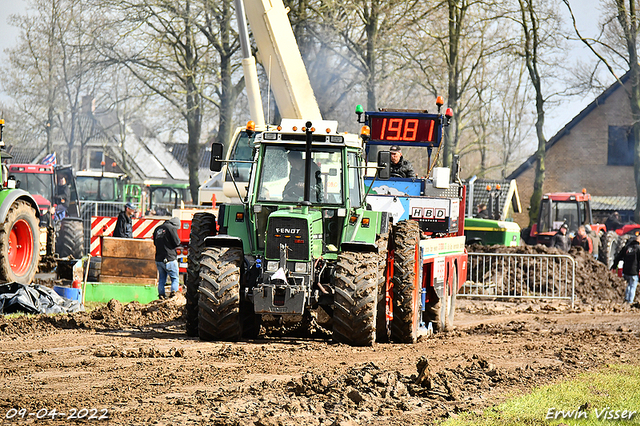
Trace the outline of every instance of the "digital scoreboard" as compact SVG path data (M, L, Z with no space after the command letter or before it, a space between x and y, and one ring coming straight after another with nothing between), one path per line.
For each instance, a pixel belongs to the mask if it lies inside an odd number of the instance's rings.
M426 146L439 146L442 135L442 121L440 116L435 114L417 113L382 112L369 112L367 116L371 130L371 140L388 144L392 144Z

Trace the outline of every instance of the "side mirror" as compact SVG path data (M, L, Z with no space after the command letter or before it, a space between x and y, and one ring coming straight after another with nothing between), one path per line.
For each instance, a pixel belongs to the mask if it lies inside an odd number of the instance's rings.
M390 178L390 167L391 157L389 151L378 151L378 179L385 180Z
M211 151L210 168L211 171L217 172L221 171L222 167L222 163L224 147L221 143L212 143Z

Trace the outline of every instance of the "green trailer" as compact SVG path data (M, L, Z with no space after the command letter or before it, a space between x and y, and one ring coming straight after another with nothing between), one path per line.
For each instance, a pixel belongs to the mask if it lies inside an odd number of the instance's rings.
M520 228L518 224L514 222L476 218L465 218L464 231L466 239L466 244L500 245L509 246L520 246Z

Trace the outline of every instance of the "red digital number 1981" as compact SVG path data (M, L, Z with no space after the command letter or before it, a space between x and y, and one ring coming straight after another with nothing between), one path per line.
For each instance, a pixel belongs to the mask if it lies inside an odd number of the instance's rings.
M380 140L403 141L411 142L416 141L418 133L419 119L384 118L382 121L382 126L380 136ZM431 120L430 123L430 127L428 133L428 141L432 140L435 121Z

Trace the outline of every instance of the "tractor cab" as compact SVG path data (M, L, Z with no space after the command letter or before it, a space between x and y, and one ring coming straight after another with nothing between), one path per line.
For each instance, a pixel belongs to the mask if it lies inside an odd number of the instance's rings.
M41 217L46 217L50 207L58 205L64 205L66 211L65 215L71 217L79 217L79 199L74 176L73 171L71 166L59 166L39 164L9 164L8 169L9 179L15 180L16 188L22 189L32 194L38 203Z
M540 209L537 223L532 226L529 237L529 241L549 246L553 237L558 231L563 223L566 223L568 227L568 233L572 236L576 234L579 226L589 224L596 233L604 233L604 225L597 224L593 224L591 206L591 197L584 188L581 193L552 193L544 194L541 201Z

